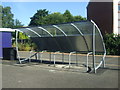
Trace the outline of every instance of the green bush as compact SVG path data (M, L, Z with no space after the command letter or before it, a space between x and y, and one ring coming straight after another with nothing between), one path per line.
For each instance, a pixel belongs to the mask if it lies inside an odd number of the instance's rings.
M18 45L18 50L21 51L30 51L32 48L32 50L36 50L37 48L36 44L35 43L27 42L21 43L23 42L19 42ZM12 45L14 47L16 47L15 41Z
M120 35L110 34L106 34L104 37L105 46L106 46L107 55L120 55Z

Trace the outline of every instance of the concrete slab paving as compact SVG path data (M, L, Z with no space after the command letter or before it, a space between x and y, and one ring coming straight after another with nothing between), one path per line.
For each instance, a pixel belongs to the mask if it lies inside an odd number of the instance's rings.
M12 60L11 61L5 60L3 60L2 69L2 87L5 88L119 88L119 74L120 70L118 62L119 57L106 57L106 68L102 69L102 68L98 70L96 74L92 73L88 73L84 72L86 69L85 67L81 66L76 68L75 66L72 66L71 69L66 68L62 68L65 66L62 64L56 64L56 67L53 66L53 64L51 65L48 63L43 63L43 64L36 62L27 63L23 64L17 64L16 61ZM75 58L74 56L73 59Z

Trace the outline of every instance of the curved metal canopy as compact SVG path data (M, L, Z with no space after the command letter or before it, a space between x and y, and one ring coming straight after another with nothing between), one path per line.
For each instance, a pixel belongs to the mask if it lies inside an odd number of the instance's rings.
M97 25L91 20L92 21L85 21L70 23L54 25L44 26L30 27L14 29L17 31L16 34L16 39L17 37L17 33L20 32L21 32L29 36L32 40L38 46L38 50L42 51L45 50L52 51L57 52L55 51L68 52L83 52L88 53L87 56L92 53L93 55L93 67L95 72L102 64L103 62L103 66L105 65L105 61L104 60L106 53L105 44L104 44L102 35ZM95 60L95 53L97 52L104 53L103 58L97 66L96 67ZM16 46L17 44L17 38L16 40ZM18 46L17 48L17 53L18 51ZM87 62L88 63L88 60L87 58ZM87 66L89 65L87 64ZM18 55L19 57L19 54Z
M68 51L68 52L72 51L76 51L89 52L93 50L92 42L93 40L92 35L93 37L93 28L94 24L90 21L80 21L82 22L77 22L62 24L55 25L43 26L33 27L19 28L15 30L20 31L31 37L32 40L37 44L38 48L38 49L43 50L50 50L56 51L56 47L57 48L61 49L58 51ZM104 46L103 42L102 37L99 30L98 31L98 27L95 26L95 36L96 44L95 48L96 52L105 52L104 50ZM50 47L52 48L47 48Z

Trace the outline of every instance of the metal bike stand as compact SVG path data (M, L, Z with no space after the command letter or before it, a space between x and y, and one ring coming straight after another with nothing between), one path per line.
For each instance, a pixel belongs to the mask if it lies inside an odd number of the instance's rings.
M86 64L87 72L89 70L88 67L88 62L89 64L88 59L89 55L93 53L94 52L89 52L87 55L87 60Z
M78 66L78 62L77 53L76 51L76 66Z
M50 57L49 56L50 63L51 65L51 51L49 55Z
M41 52L40 53L39 57L40 55L40 60L42 64L42 59L43 55L42 55L45 51L45 50Z
M55 57L56 53L59 53L59 51L58 51L54 53L54 68L56 63L55 62Z
M77 52L70 52L69 55L69 69L71 65L71 55Z
M62 53L62 62L64 65L64 53Z

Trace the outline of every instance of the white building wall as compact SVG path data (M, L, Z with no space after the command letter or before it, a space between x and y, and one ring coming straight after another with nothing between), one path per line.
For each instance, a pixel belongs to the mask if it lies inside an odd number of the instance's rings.
M118 28L120 28L120 21L118 21Z
M120 19L120 11L118 14L118 19Z
M113 32L114 34L118 34L118 17L119 15L120 16L119 14L118 16L118 7L118 3L120 0L113 0Z
M118 10L118 34L120 34L120 10ZM118 4L119 4L120 7L120 0L119 0Z

